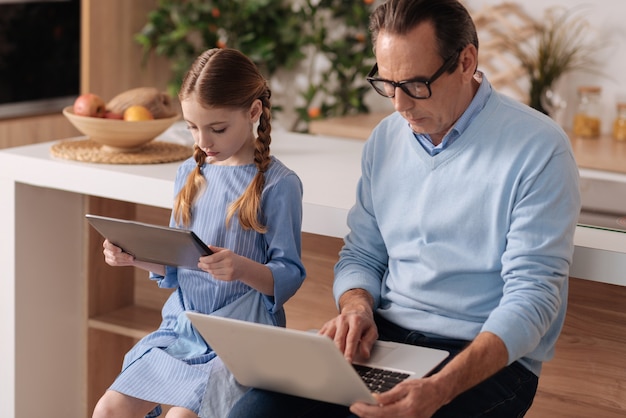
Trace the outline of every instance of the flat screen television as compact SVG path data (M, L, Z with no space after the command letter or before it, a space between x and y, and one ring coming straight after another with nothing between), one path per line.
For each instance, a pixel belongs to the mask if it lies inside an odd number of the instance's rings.
M0 119L59 112L64 106L72 103L80 90L80 0L0 0Z

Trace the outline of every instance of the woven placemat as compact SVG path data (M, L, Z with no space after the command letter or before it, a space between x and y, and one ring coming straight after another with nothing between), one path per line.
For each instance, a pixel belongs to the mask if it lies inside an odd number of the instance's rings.
M109 151L101 145L90 139L85 139L81 140L65 140L57 142L51 146L51 153L54 157L84 162L114 164L147 164L166 163L185 159L192 155L193 151L190 147L174 143L159 141L153 141L132 152L121 152Z

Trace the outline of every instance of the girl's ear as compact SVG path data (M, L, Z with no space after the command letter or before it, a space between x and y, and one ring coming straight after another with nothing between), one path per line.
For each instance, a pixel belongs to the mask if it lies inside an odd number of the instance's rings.
M258 122L263 109L263 107L262 103L260 99L255 99L251 106L249 113L251 121L253 124Z

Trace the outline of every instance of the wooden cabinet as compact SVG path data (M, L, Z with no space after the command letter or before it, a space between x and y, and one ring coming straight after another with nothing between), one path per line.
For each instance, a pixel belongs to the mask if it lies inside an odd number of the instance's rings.
M78 135L79 133L61 113L57 114L34 116L25 117L0 120L0 149L48 141L55 139L71 137Z

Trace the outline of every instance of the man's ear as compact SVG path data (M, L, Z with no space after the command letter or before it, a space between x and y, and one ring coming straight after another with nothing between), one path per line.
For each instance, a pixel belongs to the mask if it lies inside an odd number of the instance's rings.
M251 121L253 124L258 122L263 110L263 106L261 100L259 99L255 99L250 108L249 114Z
M472 78L477 69L478 63L478 53L477 49L473 44L469 44L462 50L459 59L460 63L463 73L467 75Z

